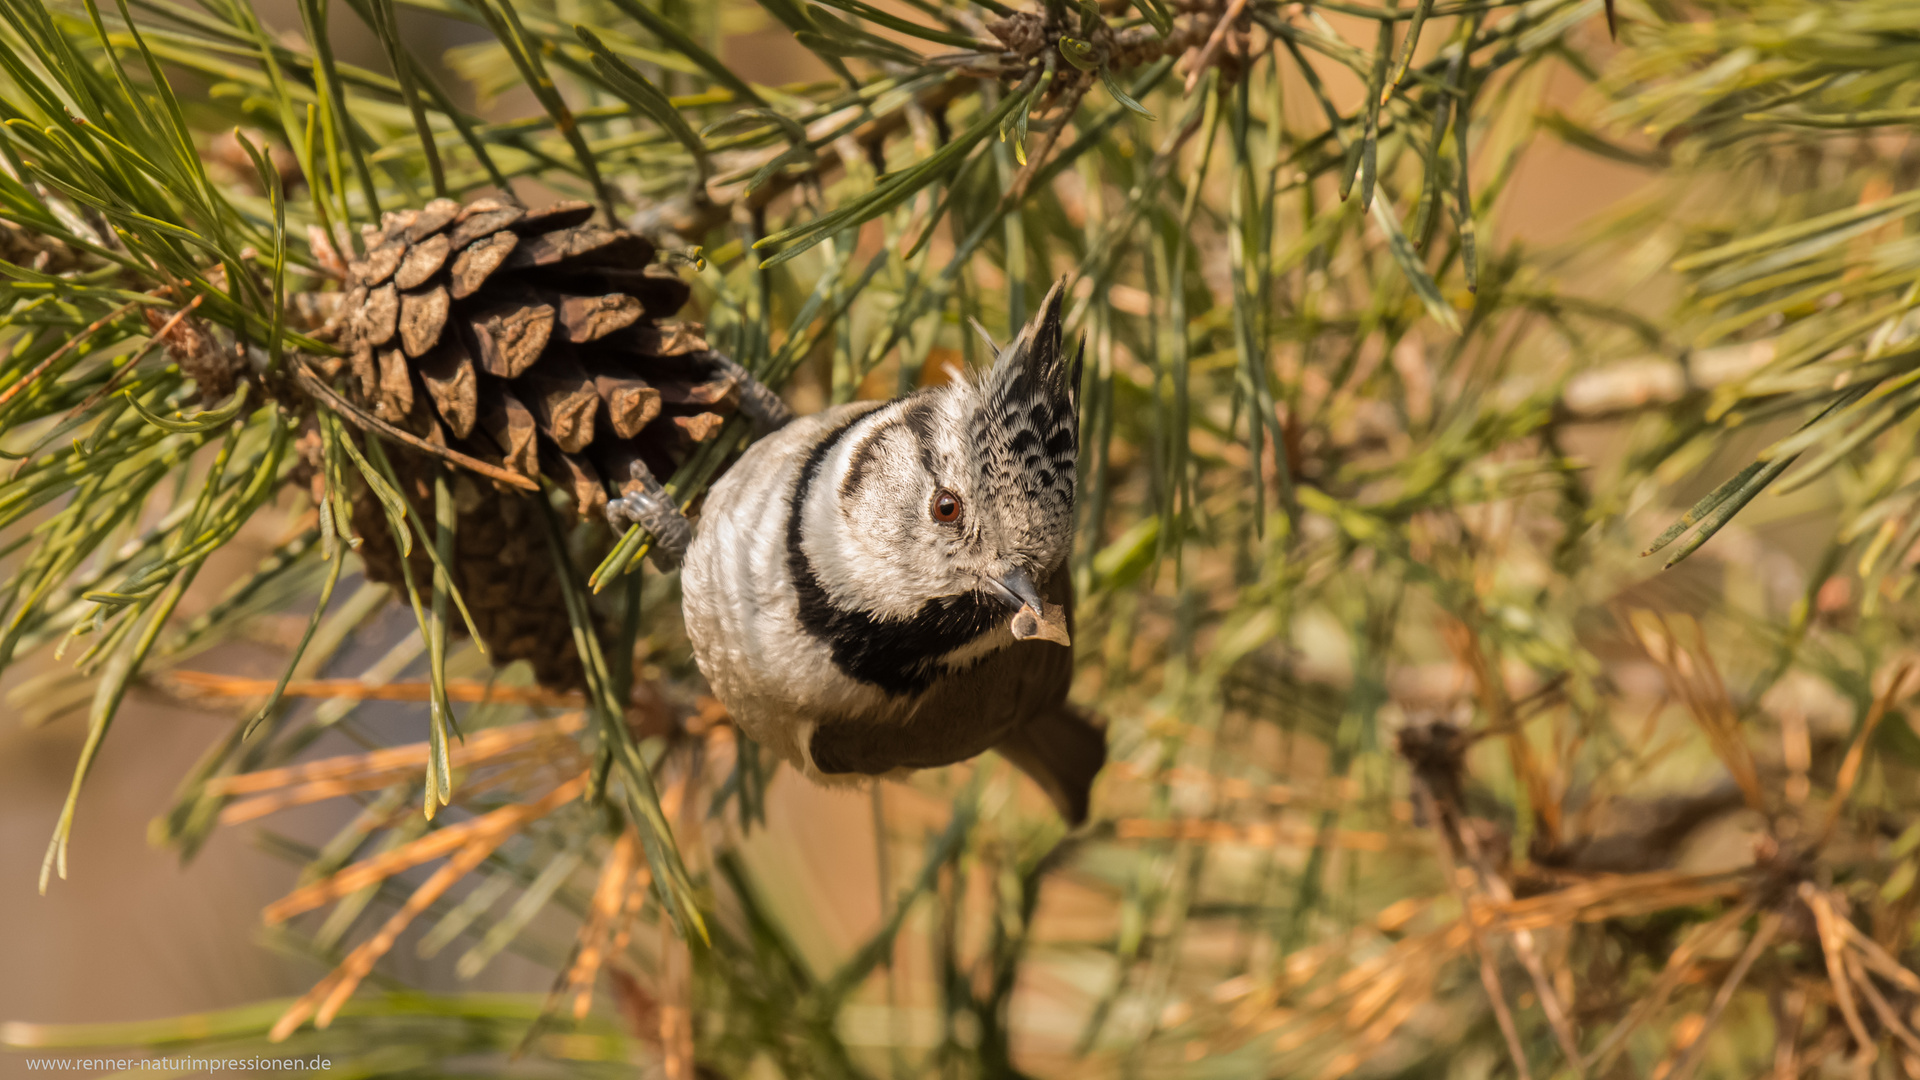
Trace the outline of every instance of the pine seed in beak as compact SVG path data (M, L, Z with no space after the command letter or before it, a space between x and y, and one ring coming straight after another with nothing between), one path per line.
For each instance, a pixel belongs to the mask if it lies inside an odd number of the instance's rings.
M1016 640L1043 640L1070 647L1071 641L1065 622L1065 608L1060 605L1046 605L1038 612L1030 605L1023 605L1011 621L1011 631Z

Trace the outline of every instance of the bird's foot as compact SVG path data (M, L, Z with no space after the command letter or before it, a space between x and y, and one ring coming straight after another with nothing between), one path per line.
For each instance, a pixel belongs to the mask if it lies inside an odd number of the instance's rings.
M618 531L629 524L638 524L649 532L653 539L649 557L661 570L671 570L679 566L691 544L693 528L672 497L644 464L636 460L630 467L631 478L640 484L640 489L608 502L606 510L607 521Z
M709 350L710 361L719 372L735 381L740 391L739 412L750 419L757 434L765 434L782 427L792 419L792 412L775 391L758 380L742 366L722 353Z

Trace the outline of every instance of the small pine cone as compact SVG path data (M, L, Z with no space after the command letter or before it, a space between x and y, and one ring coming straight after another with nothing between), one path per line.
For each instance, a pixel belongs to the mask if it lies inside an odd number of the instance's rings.
M229 349L223 349L204 324L190 313L176 319L175 313L147 306L141 311L150 333L163 336L168 358L178 365L182 373L196 382L201 401L211 404L224 399L233 392L243 369L238 357Z
M425 439L526 477L542 473L573 498L578 514L598 517L611 497L627 493L634 460L664 478L739 407L742 390L729 363L709 352L698 327L660 322L678 311L690 294L686 282L655 263L655 245L636 234L591 223L589 204L569 201L533 211L488 198L465 204L438 198L421 209L387 214L380 228L363 228L366 256L349 264L345 293L326 332L347 357L332 365L348 398L371 414ZM526 493L460 475L454 577L497 663L530 659L543 686L579 688L582 674L564 607ZM400 586L399 558L377 504L361 491L353 513L370 579ZM424 454L388 444L416 505L431 519L430 474ZM417 551L412 566L418 588L431 582L431 564Z

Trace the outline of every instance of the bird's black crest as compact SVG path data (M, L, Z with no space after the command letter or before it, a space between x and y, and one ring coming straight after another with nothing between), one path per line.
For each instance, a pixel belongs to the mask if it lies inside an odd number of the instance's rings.
M981 441L986 476L990 489L1070 511L1073 501L1078 428L1077 399L1081 355L1068 360L1062 345L1063 283L1056 283L1047 295L1039 315L1023 329L1019 337L999 355L984 384Z

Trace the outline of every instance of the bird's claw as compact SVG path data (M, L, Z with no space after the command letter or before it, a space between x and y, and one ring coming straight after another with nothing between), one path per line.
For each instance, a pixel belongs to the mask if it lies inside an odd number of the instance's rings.
M639 489L609 502L606 511L607 520L617 531L629 524L638 524L649 532L653 539L650 557L661 570L675 569L683 559L691 543L693 533L691 524L659 481L642 462L634 461L630 468L631 478L640 485Z
M742 366L722 353L715 351L709 353L710 361L718 371L733 380L740 390L739 411L752 422L757 433L764 434L781 428L792 419L792 412L776 392L757 379Z

